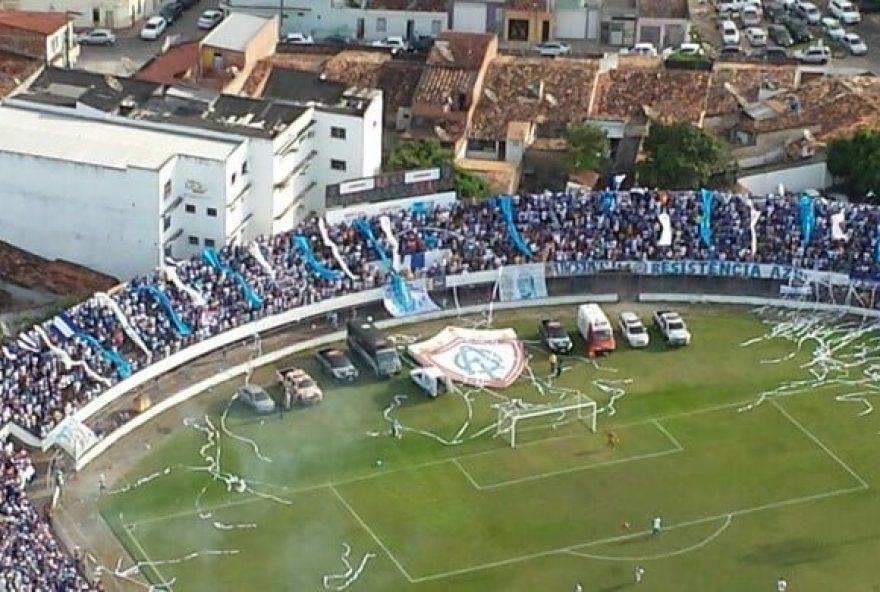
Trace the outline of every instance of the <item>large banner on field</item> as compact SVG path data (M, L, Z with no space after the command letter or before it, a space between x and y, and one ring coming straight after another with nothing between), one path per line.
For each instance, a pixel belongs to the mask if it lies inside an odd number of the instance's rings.
M694 276L807 282L811 281L835 285L846 285L850 282L847 274L823 271L817 271L785 265L722 261L672 260L668 261L574 261L552 262L547 264L547 274L552 277L586 276L600 273L617 271L641 275L664 276Z
M547 298L545 267L542 263L504 267L498 280L499 292L500 301L509 301Z

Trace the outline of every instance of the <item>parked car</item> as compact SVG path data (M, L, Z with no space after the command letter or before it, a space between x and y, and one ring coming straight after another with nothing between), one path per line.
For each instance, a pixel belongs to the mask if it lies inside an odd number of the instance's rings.
M285 407L287 401L304 405L310 405L318 403L323 400L323 392L311 376L304 369L293 367L276 370L279 383L285 392Z
M165 20L168 26L172 25L184 12L184 5L176 1L165 5L160 11L160 14Z
M666 310L656 310L653 315L654 323L668 345L682 346L690 343L692 337L683 320L677 312Z
M301 32L291 32L284 35L281 39L281 43L292 45L310 45L314 43L312 36Z
M802 2L796 4L794 10L794 14L801 17L810 25L816 25L820 23L822 18L822 14L813 2Z
M559 354L568 354L573 348L573 343L564 325L555 319L545 318L538 321L538 329L542 340L550 351Z
M622 311L619 316L619 327L621 332L628 344L632 348L643 348L648 346L650 340L648 332L636 313L628 311Z
M186 10L190 9L198 4L199 0L177 0L183 7Z
M114 33L107 29L94 29L78 36L77 37L77 42L81 45L113 46L116 42L116 37Z
M218 10L209 9L211 10L205 10L200 16L197 22L197 27L200 29L208 30L212 29L220 23L225 17L224 13Z
M846 32L836 18L827 17L822 19L822 27L826 36L833 41L840 42L846 33Z
M758 27L751 27L745 30L745 35L747 40L752 47L763 47L767 45L767 33L762 29Z
M351 38L344 35L334 34L321 39L322 43L334 45L350 45L355 43L355 40Z
M531 51L537 53L542 56L553 57L562 56L571 54L571 47L565 43L557 41L549 41L537 45L531 48Z
M696 43L682 43L679 47L675 48L670 47L663 49L662 56L664 60L669 58L674 55L679 56L699 56L706 55L701 45Z
M358 378L359 373L358 369L354 366L351 360L344 350L336 348L326 348L319 350L316 354L316 359L324 372L339 381L352 382Z
M772 63L786 63L790 61L790 57L787 51L784 47L776 46L768 46L763 50L763 54L762 56L765 61Z
M744 56L742 49L739 45L725 45L718 50L718 56L722 58L734 59Z
M857 7L851 2L848 0L830 0L828 4L828 9L831 14L845 24L855 24L861 22L861 14Z
M761 14L758 7L751 5L743 7L740 16L743 27L750 27L759 25L761 21Z
M868 49L865 43L857 33L846 33L841 40L842 43L853 56L862 56L867 54Z
M652 43L646 42L636 43L632 48L622 49L620 53L627 55L638 55L655 57L659 54L656 48Z
M166 20L161 16L156 15L149 18L144 25L139 34L140 38L146 40L155 40L161 37L167 28L168 25Z
M371 43L371 46L388 49L393 53L407 50L408 45L402 36L389 36Z
M275 402L264 389L258 386L250 384L247 384L240 387L237 391L237 395L239 399L244 404L251 409L259 413L272 413L275 409Z
M792 38L795 43L803 43L811 41L813 37L806 22L803 20L790 16L785 22L785 26L788 30Z
M829 62L831 58L831 50L826 46L816 45L795 52L794 57L800 62L808 64L825 64Z
M739 13L745 4L742 0L718 0L715 5L715 7L719 15L730 17L737 13Z
M772 25L768 27L768 36L777 46L788 47L794 45L794 40L786 27L781 25Z
M434 45L435 40L434 37L427 35L419 35L410 40L408 49L407 50L414 53L428 53Z
M728 20L722 23L721 34L723 45L738 45L740 41L740 37L738 29L736 25L733 21Z

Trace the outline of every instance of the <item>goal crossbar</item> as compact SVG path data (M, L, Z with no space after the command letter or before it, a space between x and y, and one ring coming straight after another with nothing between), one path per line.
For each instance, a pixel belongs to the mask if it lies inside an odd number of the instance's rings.
M598 408L596 402L586 395L580 394L572 399L548 404L539 404L524 402L518 399L514 399L507 403L498 406L498 418L496 435L507 435L512 448L516 448L516 441L518 425L521 421L542 417L553 416L567 417L570 413L574 413L577 420L583 421L589 413L589 426L592 432L597 431L597 422Z

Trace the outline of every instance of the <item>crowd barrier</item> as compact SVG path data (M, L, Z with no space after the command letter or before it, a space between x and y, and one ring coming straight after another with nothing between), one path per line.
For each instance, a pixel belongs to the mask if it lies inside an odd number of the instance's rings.
M866 308L799 300L781 299L772 299L748 296L709 294L663 293L643 293L639 295L639 302L672 302L694 304L714 304L741 305L757 307L762 306L772 306L803 310L830 312L837 312L842 314L874 318L880 318L880 311Z

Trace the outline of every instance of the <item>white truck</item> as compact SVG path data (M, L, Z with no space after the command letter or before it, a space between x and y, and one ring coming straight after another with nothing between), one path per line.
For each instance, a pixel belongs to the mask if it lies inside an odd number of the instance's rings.
M677 312L665 310L656 310L653 315L654 323L662 335L666 343L673 346L681 346L688 345L691 340L691 335L681 317Z
M417 385L431 398L436 398L443 393L450 392L454 389L452 382L441 370L435 367L418 367L410 371L410 379Z

